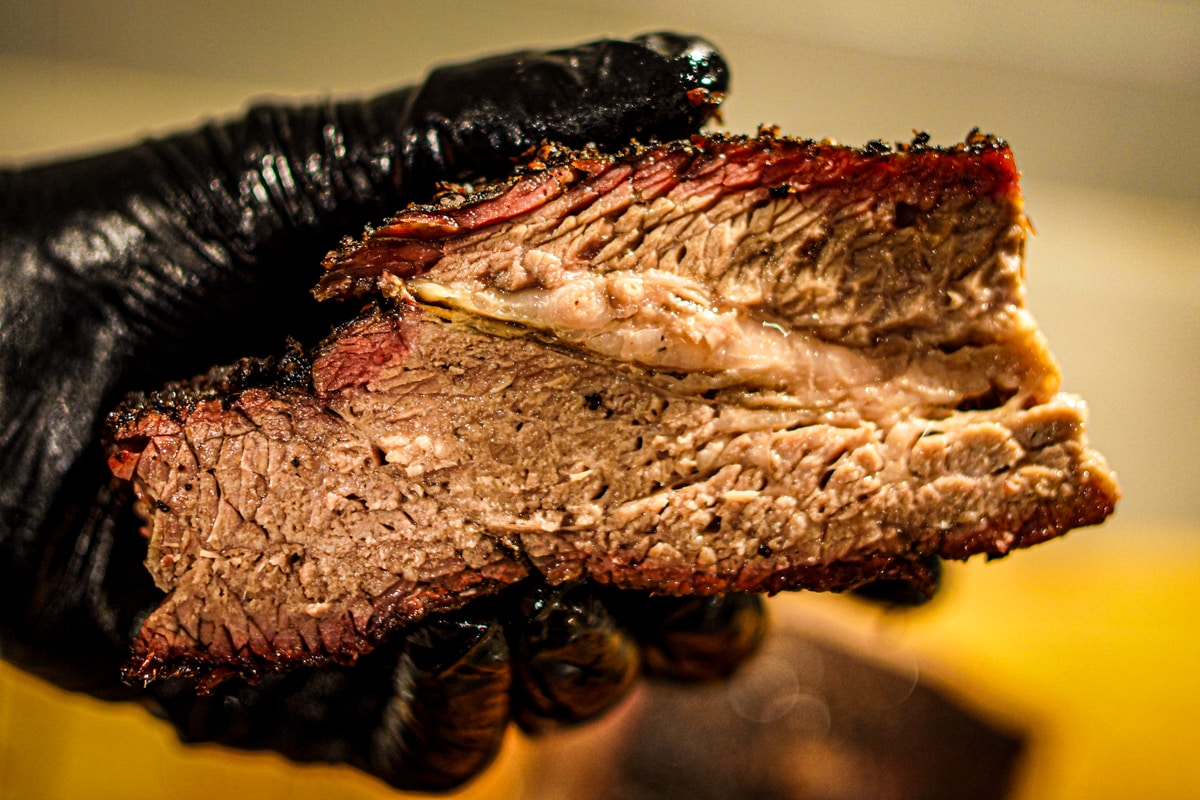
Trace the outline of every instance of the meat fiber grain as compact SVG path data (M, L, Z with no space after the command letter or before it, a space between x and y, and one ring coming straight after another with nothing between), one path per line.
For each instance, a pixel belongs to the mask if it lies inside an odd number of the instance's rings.
M142 679L185 673L220 676L330 661L349 663L401 626L538 573L552 583L581 579L671 594L846 589L884 577L929 585L928 556L1000 555L1105 519L1119 494L1112 474L1087 443L1083 402L1059 390L1059 371L1024 304L1022 252L1026 228L1013 157L1002 141L976 135L957 147L852 148L766 136L707 137L620 154L550 153L505 184L415 207L329 256L318 296L377 295L383 301L334 333L312 353L240 372L218 371L193 385L134 400L113 418L113 471L133 481L149 524L151 571L168 596L139 632L129 675Z

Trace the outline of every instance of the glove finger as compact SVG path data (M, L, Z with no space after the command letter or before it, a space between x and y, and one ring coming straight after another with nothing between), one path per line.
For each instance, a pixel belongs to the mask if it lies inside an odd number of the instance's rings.
M880 579L855 588L852 593L859 598L885 606L900 608L921 606L933 599L940 588L942 572L942 561L937 555L929 555L910 563L908 574L902 577Z
M371 734L365 761L351 762L402 790L441 791L456 787L485 769L499 751L510 717L511 663L502 625L495 617L454 614L427 621L407 636L401 657L392 677L392 695L386 704L380 722Z
M510 668L506 641L499 621L484 610L484 616L451 615L428 621L398 643L390 643L361 658L353 667L330 666L269 675L253 685L236 678L216 685L209 694L198 694L190 679L170 679L150 686L156 712L173 724L182 741L214 743L245 750L269 750L299 762L345 763L371 773L401 790L438 791L454 788L482 771L497 754L509 721Z
M643 671L646 675L680 681L697 682L721 679L731 676L743 662L755 653L766 635L767 615L762 596L739 594L682 597L650 596L624 592L609 601L624 623L632 629L642 645Z
M516 596L506 624L513 653L514 671L514 719L526 733L542 733L596 717L619 702L629 692L639 671L638 645L618 623L588 584L574 583L553 587L533 582Z
M660 32L630 41L603 40L564 50L523 53L438 69L430 74L413 98L405 120L401 144L409 197L429 192L436 180L462 180L508 172L514 157L547 139L578 148L590 142L609 148L625 147L632 138L680 138L692 134L714 113L721 94L728 89L728 68L715 48L704 40Z
M173 679L150 686L159 714L171 722L183 742L216 743L240 749L274 751L296 761L334 763L353 762L367 747L368 732L378 723L391 692L391 667L395 666L396 652L394 647L388 652L376 651L353 668L337 667L298 670L285 674L268 675L253 685L236 678L219 684L209 694L197 694L192 680Z

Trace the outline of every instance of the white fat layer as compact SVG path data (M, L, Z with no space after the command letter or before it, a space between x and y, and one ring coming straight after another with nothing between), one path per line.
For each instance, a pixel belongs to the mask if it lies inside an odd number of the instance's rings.
M830 381L870 375L871 365L847 348L818 343L806 334L789 330L777 322L755 319L743 308L719 302L706 287L678 275L654 270L638 273L627 271L583 275L553 288L532 288L511 292L490 288L467 289L422 279L409 281L410 292L422 301L550 333L556 338L599 355L655 369L685 372L736 372L748 380L767 378L791 383L802 376L821 384L827 372Z
M512 291L419 278L407 282L409 293L419 301L534 330L598 356L630 363L658 372L701 374L712 378L712 386L745 386L782 392L779 402L818 410L854 405L870 417L873 406L890 411L954 404L963 388L947 377L946 370L915 368L908 355L885 357L819 339L809 333L789 328L785 323L756 316L746 308L716 297L709 288L684 276L657 270L586 273L552 288L534 287Z

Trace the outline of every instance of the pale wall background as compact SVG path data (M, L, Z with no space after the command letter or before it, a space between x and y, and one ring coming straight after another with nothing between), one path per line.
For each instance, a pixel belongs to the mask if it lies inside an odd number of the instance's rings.
M1195 624L1182 608L1196 608L1200 567L1200 424L1194 411L1200 382L1200 4L1181 0L1101 0L884 3L874 0L733 4L726 0L612 0L602 5L575 0L494 2L181 2L0 1L0 160L16 164L109 147L233 112L266 95L356 95L418 79L431 65L492 52L664 29L701 33L720 46L733 67L733 89L724 110L724 128L743 133L772 122L789 134L860 144L871 139L908 140L914 129L927 130L939 144L955 142L976 126L1007 138L1015 148L1036 236L1028 248L1030 302L1064 367L1067 387L1090 400L1092 439L1117 470L1127 493L1113 522L987 569L967 567L955 609L928 623L940 660L963 669L1016 669L1009 682L1043 680L1050 715L1074 708L1064 730L1086 723L1113 728L1091 751L1077 742L1059 766L1029 797L1119 796L1116 759L1131 782L1159 773L1158 798L1200 792L1197 768L1174 761L1165 778L1146 738L1175 741L1200 692L1196 678L1159 695L1129 695L1135 676L1189 675L1196 667ZM1078 681L1051 673L1097 655L1095 641L1059 651L1052 671L1029 639L1006 643L1029 657L1017 666L988 639L956 648L938 636L970 638L982 625L963 613L986 614L1013 630L1033 623L987 605L1027 586L1031 575L1038 586L1078 584L1059 627L1040 630L1039 647L1103 630L1105 662L1089 662L1097 691L1121 694L1121 703L1079 695L1056 706L1051 690L1069 695ZM13 716L29 706L35 715L59 702L0 685L0 799L6 775L18 774ZM1130 705L1140 707L1139 727L1129 728ZM972 599L994 580L997 595ZM1143 747L1131 768L1128 750Z

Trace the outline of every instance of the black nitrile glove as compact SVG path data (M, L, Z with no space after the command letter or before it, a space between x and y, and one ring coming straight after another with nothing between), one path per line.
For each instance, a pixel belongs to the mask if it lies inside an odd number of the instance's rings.
M468 779L490 761L511 718L532 732L588 719L614 704L640 669L641 652L673 624L628 626L617 617L640 604L636 598L606 599L586 585L553 589L532 582L448 616L429 620L400 641L387 643L353 668L333 667L269 676L256 686L230 680L205 697L178 680L143 688L120 684L119 676L138 617L160 599L142 563L146 549L126 493L111 481L97 440L104 417L128 391L149 388L251 354L277 351L287 335L310 345L326 334L340 309L315 304L309 293L327 249L414 200L427 199L438 181L495 176L511 169L512 159L548 138L571 146L621 147L632 138L679 138L698 130L727 86L727 70L719 55L704 41L663 34L545 53L514 54L434 71L423 84L364 101L254 107L242 118L85 159L0 173L0 656L62 687L110 699L142 699L170 719L184 738L275 750L300 760L349 762L404 788L443 789ZM748 645L723 653L731 666L746 655L762 632L762 612L757 600L736 600L756 613L682 615L687 626ZM723 600L675 600L681 608L722 605ZM749 636L730 636L729 625L742 626Z

